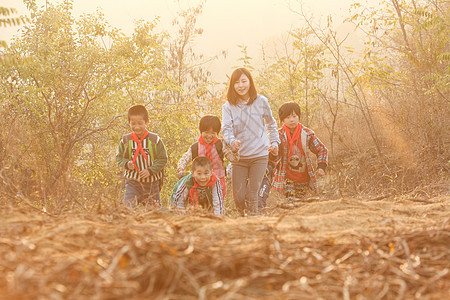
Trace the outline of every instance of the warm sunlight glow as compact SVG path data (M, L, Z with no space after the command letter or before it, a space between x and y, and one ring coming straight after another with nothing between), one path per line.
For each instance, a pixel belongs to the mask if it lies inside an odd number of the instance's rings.
M253 62L256 66L261 63L260 50L263 45L271 47L280 43L280 36L291 30L305 25L301 18L298 14L301 2L305 12L316 17L331 15L338 25L346 17L352 0L302 0L206 0L204 6L203 12L198 21L198 26L204 30L202 36L197 42L197 49L207 57L213 57L217 56L218 60L211 62L210 68L214 77L221 81L225 80L224 74L230 72L233 67L239 65L238 59L242 54L238 45L246 45L249 56L253 58ZM111 25L121 29L126 34L131 34L135 26L135 21L141 19L150 21L160 17L159 30L171 32L172 21L180 10L198 5L202 1L196 0L185 0L181 1L169 0L130 0L125 2L105 0L74 0L74 16L91 13L99 9L104 13L106 19ZM25 13L26 9L21 0L8 1L0 0L0 6L17 8L20 12ZM0 34L0 39L9 39L17 32L19 28L3 28ZM37 0L38 5L61 2L54 0ZM374 6L379 0L367 0L360 3L368 2ZM221 54L226 52L226 58ZM345 27L346 33L350 29Z
M0 275L0 299L450 299L449 252L450 212L450 126L449 83L450 37L448 0L8 0L0 0Z

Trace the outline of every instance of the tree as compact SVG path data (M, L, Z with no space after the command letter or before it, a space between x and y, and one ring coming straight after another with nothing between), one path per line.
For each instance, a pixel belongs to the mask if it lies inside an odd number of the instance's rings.
M127 84L147 71L162 68L161 47L150 33L141 28L136 32L141 33L146 37L136 37L129 43L130 47L125 46L124 39L118 31L109 27L101 14L85 16L77 23L71 15L72 1L65 1L58 5L49 4L45 10L31 4L31 23L25 27L22 37L11 45L8 54L18 58L25 56L33 58L30 63L18 64L4 69L1 74L2 100L8 104L8 109L1 112L6 115L12 111L17 112L14 129L16 135L3 142L16 145L15 152L10 154L12 160L18 159L31 169L40 185L45 207L47 199L58 199L53 202L59 210L72 202L68 200L70 193L75 192L71 187L74 167L84 162L78 158L92 152L101 143L105 143L105 138L98 140L99 136L109 132L118 122L129 103L126 99ZM103 46L101 40L105 38L111 39L113 47L109 48ZM125 68L133 64L141 68Z
M366 169L365 174L358 173L348 174L356 187L364 176L368 176L371 188L388 185L394 188L396 182L401 183L400 187L404 192L425 179L416 174L430 174L427 179L438 178L436 170L445 170L445 163L448 152L444 146L448 140L447 130L441 129L448 127L448 83L448 61L449 54L448 31L448 3L444 1L411 1L389 0L374 8L368 8L356 2L351 6L351 14L347 21L353 22L356 30L366 38L361 52L350 54L342 48L342 40L337 39L335 31L329 25L324 29L317 25L300 9L299 13L317 38L327 50L331 77L335 80L335 101L328 92L328 88L320 90L322 99L329 109L328 115L331 115L332 133L341 131L342 143L351 154L357 154L361 158L354 169ZM355 122L350 127L347 123L348 134L342 126L343 119ZM362 142L368 135L373 142L370 146ZM336 108L341 111L341 125L337 121ZM364 120L366 131L360 125L360 120ZM344 143L352 140L353 146ZM354 159L348 156L347 161Z
M327 27L328 31L326 40L329 44L328 48L332 49L336 52L335 61L331 61L328 63L330 82L328 86L323 88L319 88L318 91L320 95L321 102L325 103L328 112L324 118L324 124L328 129L330 137L330 157L334 157L335 153L335 141L337 121L341 108L344 103L343 99L342 84L342 67L341 62L343 49L343 45L349 35L347 35L341 39L339 39L336 31L332 29L332 18L328 16L328 23Z
M317 90L320 80L324 77L322 72L325 65L322 63L323 59L323 47L316 45L310 40L312 34L308 29L300 28L289 33L282 43L282 50L275 48L275 54L273 58L267 57L265 48L263 50L266 67L258 78L258 82L264 93L269 96L278 108L283 102L292 101L298 102L301 106L303 111L302 121L306 126L311 122L312 116L311 111L315 110L318 96Z
M376 125L373 119L373 112L371 109L368 99L369 95L367 93L365 88L361 83L360 77L362 68L352 61L341 52L340 42L337 41L335 34L330 30L328 34L322 29L313 25L311 18L307 17L302 5L299 14L301 15L315 36L328 51L338 66L338 71L341 70L345 80L347 83L347 92L350 93L354 101L354 105L360 112L367 126L367 128L372 139L380 159L383 161L382 148Z
M249 70L249 71L253 71L254 69L254 68L251 63L252 57L251 58L248 54L247 46L242 44L243 45L238 45L237 47L241 49L240 51L242 55L242 57L238 58L238 61L241 63L237 66L234 66L233 69L243 67Z
M178 13L178 18L174 19L172 24L176 29L174 38L170 39L168 45L168 58L167 75L172 81L174 85L169 93L172 101L175 103L179 103L193 99L198 99L198 105L202 105L202 101L209 96L207 87L211 84L211 73L202 66L214 58L205 58L203 54L197 54L194 49L193 45L196 39L200 37L204 30L197 27L197 20L203 9L204 2L202 2L196 7L192 7Z
M449 5L447 1L431 1L427 0L406 2L395 0L383 1L379 9L360 11L359 6L354 7L355 11L352 19L367 33L366 61L360 65L364 66L365 74L361 78L361 82L370 89L383 107L377 115L381 123L390 124L397 134L397 141L401 140L403 145L391 144L407 153L409 164L417 164L424 168L440 169L449 153L445 145L448 140L448 131L442 128L448 127L449 101L448 97L449 89L448 83L449 73L449 30L447 24L449 16ZM430 158L423 161L415 159L425 154Z
M201 37L203 30L197 26L197 20L203 11L204 0L199 5L179 12L177 17L172 23L174 32L167 35L165 43L167 62L162 74L165 88L159 90L156 96L157 101L152 101L152 115L150 127L155 128L164 140L167 149L171 149L169 156L169 163L167 169L168 178L164 194L171 193L170 187L177 181L176 167L179 158L198 137L198 122L201 116L207 113L213 113L217 115L220 108L218 104L221 100L217 91L215 91L216 84L211 78L211 74L206 65L216 57L206 57L195 50L195 42Z
M29 22L29 19L25 16L13 16L18 13L16 8L0 7L0 28L2 27L13 26L19 26L28 22ZM13 62L12 58L4 55L5 54L0 54L0 64L9 64ZM3 48L7 48L7 44L5 40L0 40L0 50L3 46Z

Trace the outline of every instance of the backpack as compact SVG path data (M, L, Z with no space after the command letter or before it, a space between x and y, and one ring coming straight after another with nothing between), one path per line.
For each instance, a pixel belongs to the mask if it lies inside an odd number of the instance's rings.
M147 140L149 146L149 150L152 163L153 162L154 162L157 151L156 146L158 140L158 136L154 133L148 132L148 134L145 139ZM131 152L132 146L131 133L129 133L122 136L122 142L124 146L123 158L127 158L132 159L132 155ZM165 173L165 169L164 167L161 171L161 178L159 179L159 183L160 191L162 187L164 182Z
M172 191L172 193L170 197L170 203L172 207L174 205L174 201L176 197L176 194L180 185L185 184L187 189L190 190L194 184L192 174L189 173L180 179L175 185Z
M217 152L219 156L223 163L224 154L223 151L223 147L222 140L219 139L214 145L215 145ZM191 147L192 155L192 159L196 158L198 155L198 142L195 142Z

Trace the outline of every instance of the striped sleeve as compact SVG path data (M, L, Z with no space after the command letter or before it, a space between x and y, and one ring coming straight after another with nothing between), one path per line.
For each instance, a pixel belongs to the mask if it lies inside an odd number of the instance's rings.
M225 213L223 194L221 186L220 180L217 180L212 190L212 194L213 210L215 215L224 215Z
M174 196L173 202L174 204L174 208L184 211L185 205L185 201L187 201L189 193L189 191L186 185L186 180L185 180L177 187L179 188L175 191Z
M320 167L325 170L328 164L328 151L326 147L325 146L315 134L312 130L308 130L309 140L309 148L317 157L317 163L318 167Z
M190 146L188 150L188 151L185 152L180 159L177 166L177 171L178 173L185 170L190 162L192 161L192 151Z
M117 162L119 167L124 168L126 168L126 165L129 160L129 159L124 157L125 147L123 143L123 140L121 139L117 150L116 157L116 162Z

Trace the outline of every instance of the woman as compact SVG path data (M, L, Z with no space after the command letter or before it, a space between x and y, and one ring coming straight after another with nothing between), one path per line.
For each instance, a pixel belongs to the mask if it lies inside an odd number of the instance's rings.
M267 98L257 94L253 79L249 71L244 68L238 68L232 73L229 84L227 94L227 102L223 105L222 112L222 129L225 142L230 145L233 152L239 151L240 155L240 161L232 163L232 184L233 196L237 209L242 213L246 212L250 215L259 215L258 202L258 193L268 162L268 153L269 149L272 154L276 156L278 153L279 136L275 119L273 117Z

